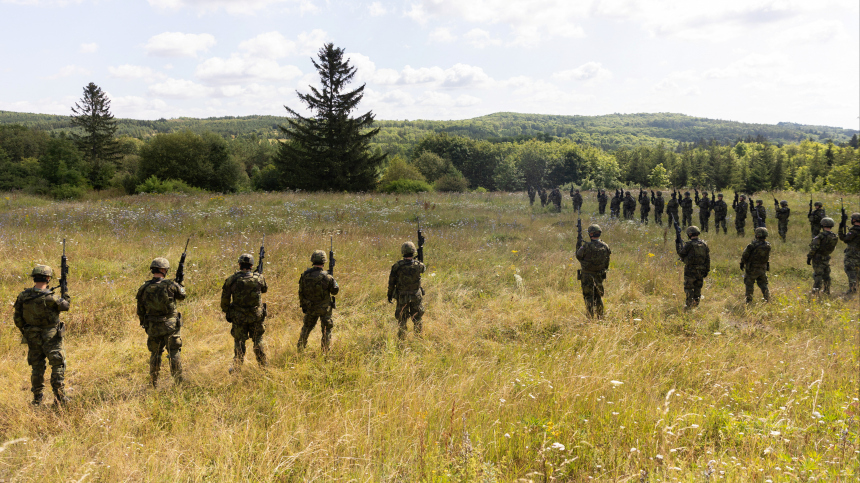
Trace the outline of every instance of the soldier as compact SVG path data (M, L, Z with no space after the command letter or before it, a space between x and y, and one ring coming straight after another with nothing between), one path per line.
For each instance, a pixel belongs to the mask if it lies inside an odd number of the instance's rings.
M744 270L744 281L746 289L746 304L753 302L754 285L758 285L766 302L769 302L769 294L767 272L769 269L769 258L771 246L766 240L769 231L764 227L755 228L755 240L750 243L743 252L740 263L741 270Z
M712 203L708 196L708 192L704 192L698 203L701 228L703 232L709 232L709 224L710 212L713 208Z
M324 353L330 350L331 340L331 333L333 326L332 313L333 305L332 296L339 292L339 287L335 279L324 268L327 258L325 252L321 250L315 250L311 256L311 262L313 266L304 271L299 280L299 289L298 294L301 308L304 315L303 324L297 344L297 351L302 352L307 344L307 339L319 320L321 327L321 349Z
M580 278L583 295L589 317L603 318L604 308L602 297L604 293L603 281L606 276L606 271L609 266L611 251L608 245L599 239L602 232L601 228L596 224L588 227L587 231L591 241L584 244L576 251L576 257L581 263L581 273Z
M635 212L636 206L636 200L634 199L629 191L625 191L625 197L623 203L624 214L624 218L628 220L633 220Z
M681 225L684 226L691 226L692 224L693 205L694 203L690 196L689 190L684 193L684 198L680 200L679 204L680 204L682 211L683 219Z
M698 238L700 232L698 228L694 226L690 226L686 228L686 233L690 240L684 244L676 242L676 250L681 260L685 263L684 276L684 288L686 296L685 307L688 310L699 305L704 278L706 278L710 270L710 261L709 248L706 243Z
M246 350L246 341L250 338L253 344L253 350L259 366L265 366L267 362L263 337L265 331L266 305L261 303L261 294L267 293L267 284L262 273L252 272L253 256L249 254L243 254L238 259L239 271L235 273L226 279L222 288L221 303L221 309L225 314L227 321L232 324L230 332L234 339L234 356L233 369L239 370L244 362Z
M810 250L807 256L807 265L812 265L814 273L814 282L812 292L812 296L817 296L823 293L829 295L831 282L830 273L830 256L837 244L838 238L836 234L831 231L835 221L826 216L821 222L822 231L813 239L810 245Z
M667 203L666 208L667 215L669 215L671 219L675 220L679 220L678 211L680 205L677 197L677 193L673 191L670 199Z
M849 287L845 294L847 296L858 293L858 287L860 284L860 213L853 213L850 218L852 227L849 231L845 224L840 223L839 232L839 239L848 245L844 251L844 267L849 283Z
M137 304L137 313L141 325L147 333L147 346L151 354L149 366L152 386L156 388L161 366L161 354L167 348L170 371L176 383L182 383L183 377L180 356L182 344L181 333L181 315L176 310L176 302L186 299L186 292L183 286L175 281L165 278L169 270L169 260L160 257L153 260L150 266L152 278L144 283L139 289L136 296Z
M733 209L736 214L735 221L735 225L737 233L737 236L744 236L745 230L745 222L747 215L747 204L745 195L740 195L739 201L733 201Z
M392 266L389 278L387 297L389 304L396 298L397 301L395 315L399 325L398 334L399 339L405 339L407 330L407 322L411 317L416 335L421 337L422 329L422 324L421 320L424 313L423 299L424 291L421 285L421 275L425 270L425 264L413 258L416 252L415 245L411 242L406 242L400 247L403 258Z
M57 295L48 287L54 272L49 266L37 265L30 274L34 281L34 286L21 292L14 303L14 322L22 334L23 340L28 346L27 362L31 367L31 389L33 396L32 405L39 405L43 402L44 374L46 370L46 358L52 369L50 380L54 395L55 405L65 405L69 400L65 393L64 381L65 363L65 354L63 346L64 325L60 322L59 312L68 311L70 306L70 297Z
M540 187L538 193L541 203L541 207L545 207L547 203L547 194L546 190L542 187Z
M614 195L610 203L610 214L611 218L620 218L620 213L622 198L618 190L616 190Z
M640 221L643 225L648 223L648 215L651 209L650 200L646 191L640 190L639 198L640 208Z
M549 196L549 200L555 207L560 214L561 210L562 196L558 187L554 187Z
M808 217L810 224L811 228L812 238L818 235L822 227L821 222L826 216L825 211L821 202L814 202L815 210L810 210Z
M662 195L662 191L657 191L656 196L654 196L652 190L652 195L651 202L654 206L654 212L655 210L654 219L656 224L662 226L662 215L664 211L665 201Z
M533 205L535 200L536 191L534 187L530 185L528 188L528 196L530 203L530 205Z
M715 217L715 227L717 234L721 226L724 231L724 234L727 234L727 230L726 221L727 211L728 207L726 203L723 199L723 194L721 193L717 195L717 200L713 204L713 209Z
M751 214L753 218L753 223L759 225L755 227L766 227L766 210L761 199L756 201L755 207L750 206Z
M571 188L570 194L572 199L573 209L577 212L581 212L581 208L583 203L583 198L580 193L579 189L575 189Z
M604 189L600 189L598 192L597 197L599 209L599 215L605 215L605 209L608 201L608 197Z
M778 233L784 243L786 240L787 231L790 214L790 209L786 200L783 200L778 203L774 199L775 207L775 216L778 221Z

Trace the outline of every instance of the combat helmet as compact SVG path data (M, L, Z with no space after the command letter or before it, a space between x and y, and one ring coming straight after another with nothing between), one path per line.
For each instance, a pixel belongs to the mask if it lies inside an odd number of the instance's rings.
M315 250L312 254L310 259L313 265L318 265L325 264L327 260L325 252L321 250Z
M238 262L240 265L243 264L253 265L253 255L248 253L244 253L246 254L241 254L238 259Z
M823 205L823 203L819 201L816 201L814 204L814 206L818 207L822 207Z
M685 196L689 196L690 194L689 190L688 192L687 190L684 194Z
M780 200L780 205L787 208L788 204L787 200L782 200L781 202Z
M835 224L834 220L830 217L826 217L821 220L820 225L823 227L828 227L832 228Z
M36 265L31 273L31 277L40 276L49 277L53 277L53 272L52 268L46 265Z
M662 196L662 191L658 190L657 192L657 196Z
M596 234L596 236L601 236L599 235L603 232L600 226L596 224L592 224L587 228L587 232L589 235Z
M698 227L694 226L688 226L686 230L686 235L687 233L688 237L697 236L701 233Z
M165 258L161 257L157 257L151 262L150 269L169 269L170 267L169 261Z
M763 200L759 199L760 200L756 200L756 204L758 205L762 205L763 204Z
M768 234L768 230L764 227L759 227L755 229L755 237L758 238L767 238Z
M414 243L410 241L406 242L401 245L401 254L406 257L413 256L416 250Z
M723 193L718 193L718 195L716 195L720 198L723 198L724 197Z
M860 213L853 213L850 218L850 219L852 223L856 222L860 222Z

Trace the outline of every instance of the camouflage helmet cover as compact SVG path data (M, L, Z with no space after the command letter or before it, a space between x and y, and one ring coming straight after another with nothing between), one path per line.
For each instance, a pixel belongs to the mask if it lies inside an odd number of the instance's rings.
M312 254L310 260L315 265L326 264L327 258L325 252L321 250L315 250Z
M411 256L415 253L416 249L414 243L410 241L406 242L401 245L401 254L404 256Z
M856 222L860 222L860 213L853 213L850 218L852 223Z
M781 202L780 200L780 205L787 208L788 204L787 200L782 200Z
M723 198L724 194L723 196L723 193L718 193L718 195L716 195L720 198Z
M662 196L662 191L659 191L658 189L657 194L658 196Z
M821 220L820 225L823 227L831 227L831 228L836 225L833 219L829 217L826 217Z
M688 192L687 190L684 194L685 196L689 196L690 194L689 190Z
M764 227L759 227L755 229L755 237L758 238L767 238L768 234L768 230Z
M156 258L151 262L150 269L156 268L161 269L169 269L170 267L169 261L165 258L161 257L157 257L159 258Z
M822 202L818 201L817 200L814 204L814 206L821 207L823 206Z
M31 273L31 277L40 276L53 277L53 272L52 268L46 265L36 265Z
M590 235L595 234L599 235L603 232L600 226L596 224L591 224L587 229L587 233Z
M686 235L687 233L688 237L697 236L701 233L698 227L694 226L689 226L686 230Z
M746 198L746 196L742 194L739 197L740 199L745 200Z
M626 195L628 196L631 195L630 191L626 191L625 194Z
M238 261L239 264L253 264L253 255L248 253L244 253L239 256Z
M763 200L760 199L756 201L756 204L759 205L763 204Z

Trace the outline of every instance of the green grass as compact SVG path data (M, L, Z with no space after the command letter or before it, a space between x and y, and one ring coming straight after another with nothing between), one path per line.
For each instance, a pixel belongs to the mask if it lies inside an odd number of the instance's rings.
M285 194L137 196L61 204L10 193L0 208L0 254L9 266L0 276L0 296L6 308L0 331L0 443L0 480L103 481L589 481L663 481L854 481L858 474L858 298L810 301L811 269L805 265L808 233L804 198L784 192L794 211L787 244L772 236L771 304L744 305L739 257L750 239L707 233L714 272L707 278L701 308L683 312L682 267L674 254L673 231L598 218L593 195L587 195L583 225L598 221L614 254L606 285L607 320L588 321L575 275L575 222L568 199L561 215L529 207L525 194L354 195L289 193ZM66 316L67 385L74 401L66 411L29 407L29 366L12 319L12 303L35 262L58 266L62 237L68 240L73 308ZM159 389L149 389L145 337L134 315L134 294L154 256L167 256L175 265L188 235L187 300L181 304L186 384L174 388L165 371ZM233 343L218 304L221 286L243 252L256 253L265 234L267 247L269 369L260 371L251 357L240 374L228 375ZM296 298L298 277L314 249L326 247L334 236L339 293L332 352L325 358L318 352L318 328L305 355L295 351L302 316ZM427 238L425 338L398 343L392 307L385 302L387 275L403 241L415 238L415 217L420 216ZM835 294L847 288L840 247L832 262ZM824 196L826 209L833 215L836 198Z

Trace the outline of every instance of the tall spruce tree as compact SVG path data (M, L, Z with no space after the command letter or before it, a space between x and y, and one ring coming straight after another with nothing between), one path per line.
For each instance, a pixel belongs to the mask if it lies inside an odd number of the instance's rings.
M377 181L378 167L387 159L385 154L371 152L369 145L371 139L379 132L379 128L372 129L374 114L370 111L357 117L350 117L350 113L356 109L363 96L364 84L354 90L346 91L346 87L354 77L356 70L344 56L344 50L327 43L317 54L318 61L311 59L320 77L321 89L311 86L308 95L297 91L299 98L313 115L305 118L292 108L284 106L291 116L287 126L279 126L287 139L281 145L276 162L281 175L281 183L284 188L311 190L359 191L372 189Z
M115 140L114 136L117 129L116 121L110 111L110 100L100 87L91 82L83 88L83 97L72 109L73 114L71 121L73 125L82 129L83 134L73 134L73 138L89 166L87 178L95 189L106 188L115 171L116 164L122 155L119 143Z

